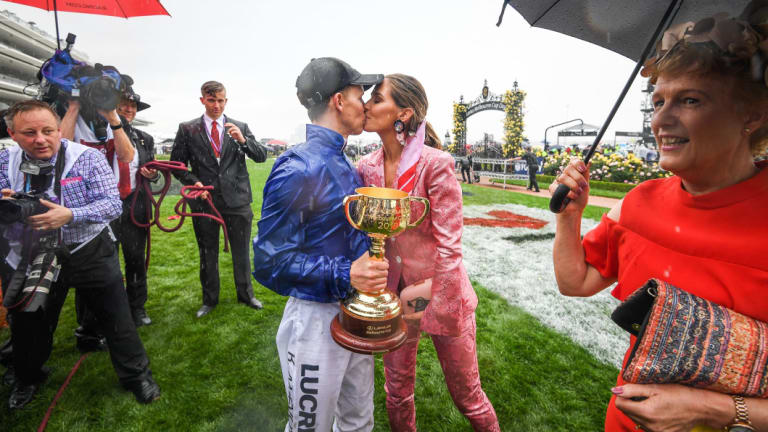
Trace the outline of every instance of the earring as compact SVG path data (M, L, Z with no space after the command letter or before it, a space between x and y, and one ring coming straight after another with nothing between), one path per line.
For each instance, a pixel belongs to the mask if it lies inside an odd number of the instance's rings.
M394 122L393 127L396 133L396 137L399 143L404 146L405 144L405 138L403 132L405 128L405 124L400 120L398 119Z
M746 133L750 133L751 129L750 131L750 128L744 128L744 132Z

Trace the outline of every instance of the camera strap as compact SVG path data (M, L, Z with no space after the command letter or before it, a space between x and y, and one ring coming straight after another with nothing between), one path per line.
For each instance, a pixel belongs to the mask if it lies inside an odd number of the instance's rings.
M61 179L66 160L66 141L60 141L60 147L58 151L54 171L54 193L59 201L59 205L64 205L63 197L61 189ZM61 245L63 241L62 229L58 228L58 243Z

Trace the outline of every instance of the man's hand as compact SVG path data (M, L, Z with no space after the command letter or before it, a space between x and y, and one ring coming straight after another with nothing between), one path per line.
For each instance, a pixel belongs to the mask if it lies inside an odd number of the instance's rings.
M115 109L109 111L98 109L97 110L98 114L100 115L108 121L110 125L114 125L116 126L122 123Z
M206 200L209 196L209 192L207 191L203 191L200 195L198 199ZM195 186L201 187L205 186L200 182L199 181L195 183Z
M2 199L10 199L11 197L14 193L14 191L10 189L2 189L1 191L0 189L0 194L2 194Z
M236 141L240 144L245 144L246 140L239 128L235 124L231 123L225 123L224 126L230 136Z
M155 179L158 175L158 173L156 169L149 169L142 167L140 170L141 175L149 179Z
M72 112L76 115L78 114L81 106L78 99L69 99L68 102L67 112Z
M26 221L27 224L38 230L48 230L57 229L73 220L73 214L71 210L65 207L46 200L41 199L39 202L49 209L46 213L30 216Z
M388 262L384 260L371 259L367 251L352 263L350 271L350 283L356 289L362 292L377 292L386 288L388 269Z

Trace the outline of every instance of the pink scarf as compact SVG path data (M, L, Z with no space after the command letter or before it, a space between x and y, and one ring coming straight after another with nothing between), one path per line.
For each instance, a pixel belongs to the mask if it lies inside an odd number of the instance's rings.
M426 121L422 121L415 135L407 138L396 173L397 177L396 181L397 189L410 193L415 186L416 170L417 163L421 155L423 146L424 146Z

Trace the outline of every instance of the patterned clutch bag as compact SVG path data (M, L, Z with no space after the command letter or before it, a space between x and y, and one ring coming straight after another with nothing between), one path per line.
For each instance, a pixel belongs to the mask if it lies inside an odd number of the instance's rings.
M645 384L677 383L724 393L764 398L768 398L768 324L748 317L682 290L658 279L650 279L614 310L611 317L619 326L637 336L637 341L623 369L622 377L627 382Z

